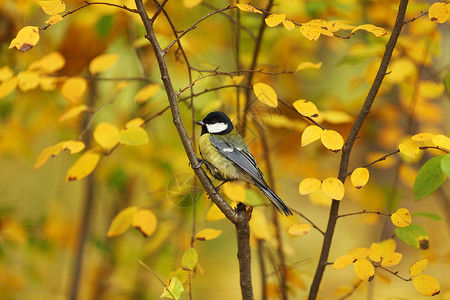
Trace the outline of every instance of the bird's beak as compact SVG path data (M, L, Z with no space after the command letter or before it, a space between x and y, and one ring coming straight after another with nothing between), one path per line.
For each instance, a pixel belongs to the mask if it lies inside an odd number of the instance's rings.
M202 121L195 121L196 124L203 126L204 124L204 122Z

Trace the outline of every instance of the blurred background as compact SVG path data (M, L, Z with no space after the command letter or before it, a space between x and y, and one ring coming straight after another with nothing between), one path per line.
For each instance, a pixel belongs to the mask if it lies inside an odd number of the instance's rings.
M174 126L155 58L138 15L121 8L102 5L88 5L39 33L41 38L35 47L24 53L7 47L23 26L44 27L48 17L36 1L4 1L0 2L0 277L1 299L114 299L159 299L163 291L163 283L176 274L184 284L182 299L240 299L235 228L219 214L196 180ZM277 0L270 11L285 14L288 19L302 24L314 19L335 20L343 27L370 24L385 28L388 35L379 38L366 31L358 31L348 39L322 36L316 41L305 39L297 25L292 32L281 26L265 28L256 66L252 83L262 82L274 87L280 100L290 104L301 98L315 103L319 110L319 121L325 128L337 131L346 138L372 83L396 17L398 1L291 1ZM450 55L449 21L438 25L425 14L404 27L381 90L355 144L350 161L350 170L367 164L398 149L398 145L416 133L449 134L449 94L448 90ZM392 270L407 279L411 263L426 257L429 261L425 273L436 277L441 285L440 299L450 299L450 283L446 277L450 263L449 190L448 182L426 199L416 202L412 193L415 175L426 160L443 152L425 150L412 159L399 153L371 166L369 183L361 189L354 188L348 179L345 184L346 192L341 204L340 214L367 211L393 212L402 206L410 210L414 222L426 229L430 246L426 250L407 245L394 236L394 228L389 217L373 214L360 214L339 219L329 258L330 262L356 248L393 237L403 258ZM166 56L175 91L184 90L180 95L180 108L185 125L195 146L201 129L192 127L194 122L213 110L224 110L238 125L245 105L246 81L250 72L234 72L249 69L254 55L254 47L262 16L230 9L206 19L181 39L182 50L175 44ZM340 154L329 151L318 142L301 147L301 133L310 123L284 104L270 109L252 95L245 138L267 179L288 206L304 215L320 228L325 231L331 199L320 191L304 196L299 195L299 182L313 176L321 180L338 175ZM267 296L274 299L281 298L278 282L280 271L278 228L289 276L287 280L289 299L303 299L307 296L321 249L323 237L315 228L303 236L290 235L287 230L295 223L308 223L296 213L293 218L278 217L278 227L274 226L272 209L258 190L228 183L221 190L231 204L240 199L255 207L252 223L253 273L255 297L261 300L264 281ZM408 282L378 268L373 282L360 284L352 268L334 270L331 266L326 269L319 294L321 299L426 299ZM98 123L107 122L121 129L135 117L144 120L148 143L136 146L122 144L107 151L101 149L92 134ZM230 5L228 1L195 2L175 0L164 6L176 31L184 30L209 13ZM155 231L148 237L125 224L121 234L106 237L114 217L129 206L152 210L157 220ZM93 148L104 154L90 177L67 182L67 171L85 151ZM87 148L77 155L63 151L35 170L35 164L42 150L63 141L81 139ZM174 38L174 32L163 14L154 24L161 47L169 45ZM116 60L94 77L89 71L90 63L104 53L113 54ZM199 255L195 271L182 270L182 254L193 245ZM429 1L410 1L406 21L418 16L429 9ZM206 241L193 240L193 234L205 228L223 230L217 238ZM218 74L200 79L193 87L194 99L190 99L188 64L193 81L216 70L232 74ZM323 63L320 68L295 71L301 62ZM83 1L66 0L66 12L86 5ZM134 1L107 1L134 9ZM66 81L77 77L82 82L70 90ZM152 90L137 100L138 91L151 84ZM156 11L153 1L145 1L150 15ZM252 1L254 7L267 8L267 1ZM41 64L60 65L46 73ZM351 31L343 29L334 34L345 38ZM236 19L244 28L237 32ZM261 260L266 268L262 276Z

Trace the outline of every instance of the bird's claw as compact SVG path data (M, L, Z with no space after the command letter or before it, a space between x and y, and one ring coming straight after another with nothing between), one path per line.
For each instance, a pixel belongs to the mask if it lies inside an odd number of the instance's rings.
M205 162L204 160L200 159L198 159L199 163L196 165L192 165L189 163L190 164L192 169L199 169Z

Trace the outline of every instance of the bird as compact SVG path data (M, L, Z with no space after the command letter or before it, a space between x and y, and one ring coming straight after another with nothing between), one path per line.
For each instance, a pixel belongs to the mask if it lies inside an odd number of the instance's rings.
M202 121L196 121L196 124L201 125L202 129L199 141L199 148L202 158L200 163L205 165L213 177L224 182L218 187L227 182L241 180L255 186L260 190L279 212L289 216L294 215L291 211L281 199L268 185L264 180L264 176L258 166L256 161L241 135L236 131L231 120L224 112L218 111L212 111Z

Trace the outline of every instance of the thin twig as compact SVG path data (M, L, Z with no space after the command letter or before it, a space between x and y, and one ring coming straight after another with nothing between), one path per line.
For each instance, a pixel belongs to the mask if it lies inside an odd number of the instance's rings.
M395 276L404 281L410 281L413 279L411 278L405 278L399 275L398 276L398 271L395 272L388 269L380 265L376 264L374 264L374 267L379 268L388 272Z
M207 14L207 15L203 17L199 20L197 21L187 29L184 31L174 40L163 50L163 53L166 54L174 44L178 42L181 38L189 32L196 28L197 25L206 19L216 14L224 11L230 9L230 6L228 6L224 8Z
M298 211L297 211L294 209L290 208L293 213L297 214L307 221L309 224L323 235L325 235L325 232L322 230L313 222L302 213Z
M143 266L146 270L150 271L155 277L163 286L171 296L174 299L176 299L168 287L165 283L154 270L147 266L145 263L138 259L138 263Z
M355 284L353 286L351 290L345 295L338 299L339 300L344 300L351 296L357 289L361 284L363 281L361 280L359 281Z
M364 210L359 212L350 213L339 215L336 217L339 218L350 216L365 214L374 214L386 216L390 217L392 215L389 213L385 213L377 211L368 211Z

